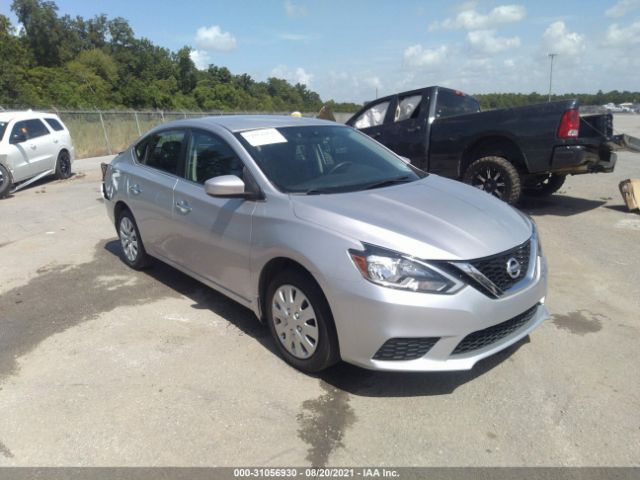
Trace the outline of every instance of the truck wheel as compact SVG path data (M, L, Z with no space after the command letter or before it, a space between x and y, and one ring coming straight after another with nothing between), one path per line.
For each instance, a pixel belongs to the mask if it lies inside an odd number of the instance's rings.
M523 194L534 197L541 197L548 196L558 191L564 183L566 179L566 175L554 174L550 174L539 177L536 184L532 182L531 186L527 185Z
M8 195L12 184L11 177L9 171L2 165L0 165L0 199Z
M514 204L519 200L521 193L521 179L516 167L505 158L496 156L486 156L478 159L471 163L465 171L463 175L463 181L488 193L510 204Z

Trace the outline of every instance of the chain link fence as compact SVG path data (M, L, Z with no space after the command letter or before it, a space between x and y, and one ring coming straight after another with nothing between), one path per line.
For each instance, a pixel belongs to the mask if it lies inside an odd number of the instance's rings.
M84 158L114 154L124 150L137 138L155 126L174 120L220 115L261 114L266 115L288 115L292 112L263 112L239 111L235 112L221 111L160 111L108 110L71 110L52 108L32 109L57 114L62 120L70 131L74 144L77 158ZM350 117L351 113L335 113L336 121L343 123ZM305 117L315 117L317 113L301 113ZM28 108L12 107L11 110L27 110Z

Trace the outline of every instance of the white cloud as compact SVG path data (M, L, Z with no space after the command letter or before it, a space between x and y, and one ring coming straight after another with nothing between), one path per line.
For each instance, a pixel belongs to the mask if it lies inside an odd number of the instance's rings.
M521 46L519 37L497 37L494 30L479 30L468 32L467 36L467 40L474 51L486 54L496 54L512 48Z
M475 4L468 4L466 9L459 12L456 17L446 19L441 22L433 22L429 27L430 32L439 28L452 29L480 30L491 29L499 25L516 22L522 20L526 15L526 10L524 6L520 5L502 5L494 8L487 14L479 13L475 8Z
M290 0L285 0L284 4L285 12L288 17L293 18L307 16L308 12L305 6L297 4Z
M278 36L277 37L283 40L294 41L300 41L309 40L311 37L311 35L304 34L284 33L280 33L276 35Z
M621 27L616 24L610 25L606 33L605 46L625 46L639 44L640 42L640 21L637 21L627 27Z
M298 67L294 69L290 69L287 65L278 65L272 69L271 74L274 77L284 79L291 83L295 84L299 83L308 87L310 86L313 79L314 75L307 72L302 67Z
M616 18L622 17L626 15L636 9L640 8L640 0L620 0L612 6L606 10L605 15L609 17Z
M576 56L582 53L586 49L585 41L585 37L575 32L569 32L563 21L558 21L551 24L545 31L542 38L542 45L545 53L555 53L568 56Z
M195 44L199 49L209 51L233 51L236 47L236 38L228 32L223 32L219 26L214 25L210 27L200 27L197 31L195 40Z
M447 52L447 47L443 45L435 49L425 49L422 45L416 44L406 48L404 52L404 61L407 66L416 68L431 67L437 66L445 60Z
M209 53L203 50L191 50L190 55L191 60L193 61L196 67L200 70L205 70L209 65L211 63Z

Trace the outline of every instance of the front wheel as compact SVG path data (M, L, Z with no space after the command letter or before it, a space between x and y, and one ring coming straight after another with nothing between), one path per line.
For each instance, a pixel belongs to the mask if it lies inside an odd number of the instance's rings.
M336 363L339 359L339 349L336 331L328 304L320 288L315 281L306 274L295 270L286 270L277 274L269 284L266 295L266 312L268 325L280 353L289 364L302 371L309 373L321 371Z
M486 156L478 159L471 163L465 171L463 175L463 181L492 195L510 204L514 204L519 200L521 193L521 178L515 166L505 158L496 156Z
M71 158L69 153L65 149L59 153L58 158L56 164L55 175L57 179L68 179L71 175Z

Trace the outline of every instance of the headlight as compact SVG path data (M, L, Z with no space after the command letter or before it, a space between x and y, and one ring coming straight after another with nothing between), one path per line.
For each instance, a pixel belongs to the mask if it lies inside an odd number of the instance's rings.
M364 278L376 284L387 287L418 292L437 293L452 293L462 288L464 284L435 266L409 256L363 243L365 251L349 250L350 255L354 263Z

